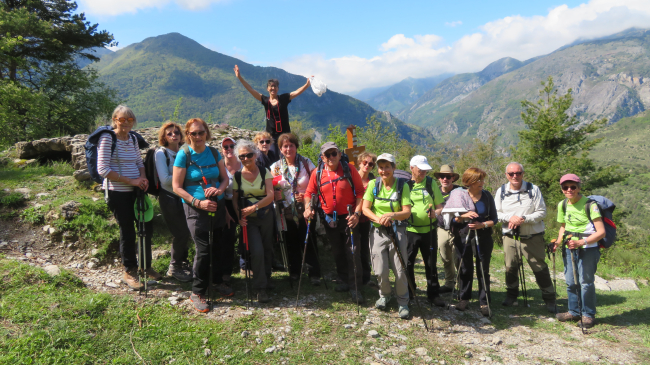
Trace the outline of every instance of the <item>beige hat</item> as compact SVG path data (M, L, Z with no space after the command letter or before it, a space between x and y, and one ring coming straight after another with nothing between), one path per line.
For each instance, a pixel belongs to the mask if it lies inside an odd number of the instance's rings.
M378 162L382 160L390 162L394 164L395 163L396 163L395 157L392 155L387 153L383 153L377 157L377 162Z
M440 174L445 175L451 174L452 176L452 182L454 182L458 180L460 175L454 172L452 167L448 165L442 165L440 169L440 171L434 173L435 178L440 178Z

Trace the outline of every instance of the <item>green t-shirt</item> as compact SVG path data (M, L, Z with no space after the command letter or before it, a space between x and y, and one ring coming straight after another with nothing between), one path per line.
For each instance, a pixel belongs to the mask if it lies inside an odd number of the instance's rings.
M391 202L384 200L375 200L373 192L376 180L371 180L368 184L363 199L368 201L373 202L372 209L373 213L380 217L383 214L395 211L396 212L401 211L403 205L411 205L410 196L410 190L408 184L405 183L402 191L401 204L398 202L393 202L393 206L394 210L391 210ZM397 199L397 194L394 189L397 185L397 177L393 185L389 190L383 183L381 189L376 197L386 199L390 198ZM379 227L381 226L377 223L372 222L375 227Z
M266 196L266 187L261 187L262 181L261 173L258 173L255 180L252 183L245 179L242 174L241 180L242 182L242 191L245 198L252 204L256 203L261 200L255 197L262 197L262 198ZM238 191L239 187L235 179L233 177L233 191ZM266 169L266 174L265 176L267 179L273 177L268 169ZM257 213L253 213L249 216L255 217Z
M413 187L410 192L410 197L412 204L411 210L412 218L409 222L409 226L407 227L407 231L419 233L428 233L430 221L427 212L431 204L434 210L435 206L444 202L444 199L441 192L436 183L432 181L432 190L434 194L432 198L426 188L426 178L420 183L414 183ZM436 220L435 215L432 221L433 226L435 229Z
M573 204L569 201L567 201L567 205L566 212L563 211L563 201L560 201L558 205L558 210L557 221L560 223L565 223L565 231L570 232L575 232L579 233L590 234L595 232L595 227L589 220L585 211L585 205L588 201L588 198L583 196L577 203ZM595 202L591 204L590 210L590 214L592 221L597 218L602 218L597 204ZM574 239L578 239L576 236ZM592 245L591 243L588 247Z

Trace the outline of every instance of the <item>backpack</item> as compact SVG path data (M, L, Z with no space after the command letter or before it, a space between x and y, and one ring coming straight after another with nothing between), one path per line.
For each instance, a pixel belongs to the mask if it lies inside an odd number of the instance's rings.
M514 192L507 192L506 194L506 184L502 184L501 189L500 200L503 201L505 197L509 197L509 196L517 194L521 194L521 192L520 191ZM531 200L532 200L533 196L532 194L533 188L533 184L530 182L526 182L526 192Z
M433 183L433 178L426 176L425 179L425 189L431 197L433 201L434 200ZM414 180L408 180L407 183L412 193L415 182ZM413 213L409 218L410 225L413 227L422 227L420 226L416 226L412 224L413 222ZM427 228L430 225L426 225Z
M325 199L322 193L321 186L336 182L340 180L347 179L348 182L352 189L353 195L356 196L355 187L351 176L350 169L348 161L349 161L348 157L345 153L341 153L341 158L340 163L342 167L343 171L343 176L331 181L326 182L322 184L321 183L322 172L324 167L324 163L321 157L319 157L318 162L316 179L317 191L317 195L322 199L324 205L325 203Z
M591 219L590 210L592 204L597 204L601 214L605 229L605 237L598 241L599 247L602 248L609 248L614 244L617 238L617 228L612 219L614 211L616 207L614 203L605 197L597 195L587 196L588 200L585 206L585 212L589 221L593 224L593 220ZM563 210L566 214L567 203L568 199L564 199L562 206Z
M147 179L150 183L147 193L155 196L159 196L161 188L160 186L160 182L155 161L155 154L159 148L164 152L166 159L166 166L169 167L170 162L170 158L165 148L163 147L156 148L152 148L147 151L146 156L144 160L145 171L145 175Z
M237 170L234 175L234 179L237 183L238 187L237 191L239 196L239 199L244 199L243 190L241 189L242 181L242 175L241 170ZM260 185L260 189L264 189L265 188L265 184L266 168L259 168L260 173L262 181ZM259 200L263 199L265 196L259 197L261 196L257 196L251 195L249 194L250 197L253 197ZM241 209L246 206L242 204L239 208Z
M112 155L116 147L116 143L117 137L112 126L101 126L95 130L92 134L90 134L84 146L87 167L92 180L99 184L103 184L104 178L98 173L97 169L98 151L97 152L100 137L104 133L108 133L112 136L111 155ZM129 134L133 141L134 145L137 143L139 149L149 148L149 145L141 135L134 131L130 131Z
M202 169L215 167L219 165L218 164L220 154L216 148L209 146L205 147L209 148L213 156L215 163L210 165L203 166L199 166L196 162L191 159L191 155L188 144L181 147L186 157L186 170L192 165L197 167L202 174ZM195 184L201 185L200 181L199 183L188 182L185 179L184 183L184 187L191 185L197 185ZM203 175L203 182L206 186L211 184L212 180L208 181ZM219 176L219 182L221 182L221 178Z
M373 189L373 193L375 201L376 200L389 201L390 203L391 211L395 212L393 206L393 202L397 202L401 204L401 202L404 185L407 184L407 180L403 178L395 178L396 188L396 199L382 198L378 197L378 193L380 192L383 183L380 176L375 181L375 185ZM374 205L374 200L373 203Z

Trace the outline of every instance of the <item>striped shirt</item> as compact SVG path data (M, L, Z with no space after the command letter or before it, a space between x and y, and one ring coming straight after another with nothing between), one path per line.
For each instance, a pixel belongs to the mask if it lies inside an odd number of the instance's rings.
M138 147L134 143L135 139L130 133L128 141L123 141L116 138L116 148L111 156L112 137L110 133L103 133L99 139L97 168L98 172L104 179L103 188L113 191L129 192L133 191L134 187L126 183L109 180L106 176L113 170L122 176L134 179L140 177L140 173L139 169L144 167L141 155Z

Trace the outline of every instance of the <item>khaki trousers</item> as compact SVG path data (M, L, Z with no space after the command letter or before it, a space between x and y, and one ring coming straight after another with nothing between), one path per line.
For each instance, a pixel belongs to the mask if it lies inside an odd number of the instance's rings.
M527 239L521 239L521 252L528 262L535 276L537 284L542 292L542 298L546 301L555 300L555 291L551 281L549 269L545 261L545 243L543 235L537 235ZM519 290L518 272L520 251L519 243L512 238L507 236L503 236L503 247L505 255L507 295L517 298Z
M439 227L437 227L437 242L445 274L445 286L452 289L455 285L456 270L455 263L455 256L453 246L453 237L450 232Z
M389 277L390 270L393 271L395 278L395 295L399 306L407 306L409 301L407 274L406 268L401 265L393 244L385 229L393 229L384 227L378 228L373 226L370 237L370 249L373 269L378 278L379 293L380 297L390 297L392 290ZM399 248L403 259L406 260L407 256L407 239L405 226L397 226L397 244Z

